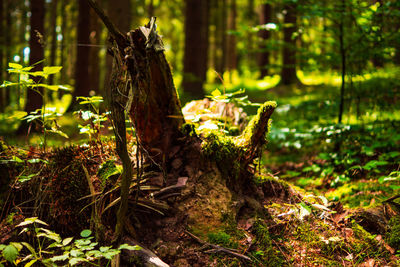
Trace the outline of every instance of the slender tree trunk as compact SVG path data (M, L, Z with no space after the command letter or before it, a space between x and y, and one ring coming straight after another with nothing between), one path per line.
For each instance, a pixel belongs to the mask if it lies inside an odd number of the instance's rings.
M255 52L257 48L257 35L256 35L251 31L246 31L245 36L245 44L247 53L245 55L246 63L248 67L251 71L257 68L257 53ZM247 0L246 10L245 15L245 23L246 23L251 27L258 24L258 17L256 12L255 11L255 1L253 0Z
M99 49L101 30L101 26L98 18L94 11L90 10L91 15L90 16L91 21L90 24L91 28L90 37L90 45L93 45L90 48L90 54L89 63L90 61L89 69L90 85L90 89L96 92L100 92L99 88L100 86L100 66L99 53Z
M154 15L155 9L154 5L154 1L152 0L150 0L150 1L147 8L148 12L147 12L149 17L153 17Z
M284 37L283 56L282 60L283 64L281 72L281 84L285 85L289 85L299 83L296 73L296 42L297 38L294 35L295 32L297 32L297 19L296 4L287 4L283 7L286 12L284 19L284 24L289 25L284 27Z
M259 46L260 52L258 55L258 64L260 71L261 69L260 78L262 78L269 74L268 67L270 63L269 56L270 58L270 53L267 44L271 37L271 32L267 29L263 29L259 31L259 36L261 39L260 48ZM259 24L264 25L271 22L272 21L271 16L272 18L272 7L269 3L265 3L260 6L259 23Z
M216 29L215 34L216 50L215 68L217 73L222 76L225 71L226 45L225 47L226 39L226 14L227 16L226 7L226 0L216 0L217 4L216 18L217 20ZM217 82L221 82L218 76L216 79Z
M236 36L233 34L229 33L227 36L226 45L226 58L225 67L230 73L230 77L233 71L237 69L237 59L236 40ZM230 0L229 5L229 11L227 25L228 31L236 31L236 23L237 11L236 0Z
M4 60L5 50L4 29L4 3L5 5L4 0L0 0L0 84L2 84L4 80L3 72L4 68ZM0 112L4 112L6 105L7 105L5 97L5 91L6 89L1 88L0 91Z
M44 30L45 8L45 0L31 0L30 3L31 12L30 21L30 38L29 43L30 49L29 64L31 65L36 64L32 70L35 71L39 71L43 69L43 63L35 64L44 59ZM28 113L36 110L41 108L43 104L42 96L36 92L28 89L27 94L27 100L25 109ZM36 82L40 82L41 79L38 77L31 77ZM43 89L39 87L39 91L43 93Z
M77 56L75 66L75 87L73 93L73 98L68 111L71 111L77 108L76 106L77 104L76 97L81 96L89 96L90 88L89 66L90 48L89 43L90 45L90 7L87 1L82 1L80 0L78 4L79 13L78 14L77 37Z
M124 33L130 30L132 18L131 11L132 8L130 0L115 0L113 1L108 1L108 8L107 6L108 15L111 20L120 31ZM110 77L112 70L112 57L107 54L106 57L106 64L105 85L107 86L110 81Z
M341 78L342 79L340 93L340 101L338 119L338 121L339 125L342 121L344 106L345 81L346 73L346 51L344 45L344 20L345 4L345 0L341 0L341 7L340 7L342 11L341 14L341 20L339 26L339 42L340 46L341 66L342 73Z
M7 12L5 11L10 10L13 8L12 4L12 0L4 0L5 2L4 1L5 22L4 20L5 25L4 29L5 33L4 34L5 38L4 42L5 48L4 46L5 59L4 59L6 63L11 62L11 44L12 38L11 33L13 32L5 29L12 29L12 23L11 12ZM5 102L10 104L11 100L11 95L10 90L5 90ZM6 71L5 76L5 80L10 80L10 73Z
M57 41L57 33L56 29L57 23L57 14L58 0L52 0L51 7L51 13L50 28L52 29L51 34L50 56L50 63L51 67L56 65L56 61ZM54 84L54 76L56 75L50 75L48 83L50 84Z
M66 24L67 20L66 15L65 9L66 11L66 4L67 0L61 0L60 10L61 18L61 32L62 38L60 44L60 51L59 62L58 64L63 67L60 72L60 84L65 84L66 82L65 75L66 77L66 69L67 69L65 65L65 50L66 50L65 46L66 28ZM59 93L59 97L63 96L62 95L62 90L60 90Z
M209 1L207 0L200 1L196 0L186 0L185 17L185 39L184 62L184 76L182 84L185 92L191 98L196 98L196 99L204 97L203 83L204 83L206 79L208 52L208 21Z
M24 2L19 5L20 12L20 17L19 32L19 36L18 53L21 57L22 62L24 62L24 50L27 45L26 34L26 26L28 23L28 18L27 14L28 10L29 7L25 5L25 2Z
M383 54L382 41L380 40L376 40L373 48L376 52L375 51L372 58L372 62L375 68L380 68L384 66L384 58ZM384 26L383 19L383 15L382 10L383 0L375 0L375 3L379 3L379 8L378 6L377 12L374 18L373 19L375 25L379 27L380 31L375 33L381 37L379 38L382 39L384 38L379 35L383 32L383 24ZM378 39L377 36L374 38Z

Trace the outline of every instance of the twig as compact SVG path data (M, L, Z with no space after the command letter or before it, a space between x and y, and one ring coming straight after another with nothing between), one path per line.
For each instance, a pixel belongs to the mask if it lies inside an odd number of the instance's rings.
M251 258L247 256L236 252L229 248L225 248L218 245L212 244L202 240L198 237L191 233L185 230L185 233L191 237L199 243L203 245L204 248L209 247L213 248L204 252L207 253L214 253L223 252L231 255L248 261L252 261L252 259Z

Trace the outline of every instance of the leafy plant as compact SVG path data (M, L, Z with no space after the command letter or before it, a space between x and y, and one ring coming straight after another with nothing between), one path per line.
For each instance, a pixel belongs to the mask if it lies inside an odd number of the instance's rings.
M58 73L63 68L59 66L52 66L44 67L42 71L32 71L33 66L25 67L16 63L8 63L9 68L7 72L17 74L17 82L13 82L5 81L0 87L0 88L17 87L18 93L21 88L32 90L39 94L42 98L42 107L28 114L24 111L16 111L13 116L27 121L28 123L33 122L37 123L41 126L43 133L43 148L46 149L46 142L47 132L55 133L64 137L69 138L66 134L60 130L56 121L62 114L58 113L54 107L47 107L48 100L47 97L47 90L56 91L60 89L65 90L71 90L67 87L62 85L50 85L42 82L50 76ZM40 77L40 81L36 82L29 77ZM43 91L39 89L43 87Z
M78 104L87 106L88 110L80 110L73 113L78 115L78 117L89 123L85 125L78 125L81 134L87 134L91 140L94 136L97 140L99 137L100 131L104 126L101 124L106 121L107 121L107 117L110 112L100 113L99 105L103 102L103 97L99 96L93 96L89 97L77 97L77 100L81 102Z
M122 249L135 250L142 249L138 246L132 246L127 244L123 244L116 248L109 246L98 246L98 243L94 241L91 230L83 230L80 234L81 238L76 240L72 237L62 239L60 235L44 227L48 225L36 217L26 219L16 227L24 227L20 233L28 233L33 239L33 243L23 242L10 242L8 245L0 244L1 257L0 258L0 266L5 266L2 264L8 262L12 264L17 264L23 262L27 263L23 266L30 267L37 263L40 263L45 266L57 266L61 263L73 266L85 262L89 263L95 266L101 266L101 260L104 259L110 262L114 256L120 253Z

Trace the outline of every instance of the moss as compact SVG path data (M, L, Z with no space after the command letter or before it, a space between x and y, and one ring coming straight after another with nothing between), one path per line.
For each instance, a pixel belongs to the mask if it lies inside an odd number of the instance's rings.
M355 254L358 254L358 259L361 264L365 259L370 258L382 258L380 259L391 257L388 251L382 247L379 243L375 238L375 236L371 234L367 231L360 225L353 220L350 225L354 233L354 237L358 240L351 244L354 250Z
M394 216L389 222L390 230L388 233L388 238L387 238L389 245L397 250L399 250L400 248L400 216Z
M181 126L181 131L184 135L192 137L197 136L196 129L196 124L192 123L186 123Z
M268 228L262 220L258 219L253 225L253 232L256 237L256 243L258 247L257 251L253 253L254 256L260 260L261 260L264 266L282 266L284 260L277 255L281 252L275 250L272 244L272 240L269 233Z
M121 166L117 166L114 161L110 160L108 160L101 164L97 174L101 182L103 187L105 187L107 183L108 184L113 184L117 179L122 172L122 168Z
M207 158L215 160L218 165L223 172L231 174L235 174L235 178L240 172L241 166L239 160L243 152L242 148L236 145L233 137L229 136L225 136L224 134L217 131L210 131L205 134L205 138L202 144L203 153Z
M224 231L219 231L215 232L211 232L207 234L208 240L209 242L213 244L217 244L226 247L233 248L237 248L238 246L238 242L230 235Z
M290 188L289 184L285 181L280 179L277 177L275 177L267 175L257 174L258 173L254 174L254 180L257 185L262 185L268 182L276 184L277 183L283 187L283 189L289 190L288 189Z
M269 109L275 109L277 105L275 101L267 101L259 108L257 114L251 119L249 123L246 127L241 136L241 142L240 140L241 145L248 145L251 141L251 140L254 135L254 131L258 129L259 128L260 120L261 120L263 115L267 113ZM269 120L268 125L268 129L266 129L265 133L268 133L270 129L271 124L271 120ZM263 141L266 142L266 139L264 135L265 140Z
M8 147L4 141L0 139L0 153L6 152L8 149Z

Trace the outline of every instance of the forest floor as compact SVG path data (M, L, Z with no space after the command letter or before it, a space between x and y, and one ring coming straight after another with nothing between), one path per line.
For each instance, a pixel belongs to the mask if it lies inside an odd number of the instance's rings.
M400 194L400 126L398 100L389 94L399 94L400 81L372 80L367 81L363 88L369 91L369 98L358 98L345 115L344 123L336 124L338 87L332 86L307 86L300 88L277 88L263 92L247 90L251 101L278 100L278 107L273 116L273 122L269 136L269 143L256 169L256 176L265 184L262 211L254 213L250 207L242 209L235 219L219 211L220 221L206 228L187 223L187 215L177 212L170 214L167 209L174 206L174 199L159 200L156 204L147 202L146 198L159 189L163 182L163 174L144 167L141 201L137 208L140 220L130 222L133 227L141 230L136 233L144 245L156 252L159 257L173 266L398 266L400 262L400 205L397 199L390 199ZM13 146L2 144L0 148L0 169L7 174L11 185L0 181L1 195L1 213L0 244L9 244L21 241L17 225L25 220L25 214L33 214L46 221L52 229L63 237L74 236L77 240L81 231L92 226L93 212L91 186L97 192L107 192L96 207L101 210L104 226L102 239L106 243L110 240L115 222L116 192L112 189L121 171L118 159L114 151L112 138L103 138L92 135L92 141L82 140L76 145L49 149L45 152L38 146L19 147L10 139ZM221 203L230 197L221 184L215 183L201 190L210 191L211 203ZM185 190L181 193L196 203L212 215L216 208L199 196L190 196ZM371 92L382 82L388 89L386 95L380 93L381 102ZM77 129L68 118L61 118L66 127ZM255 107L247 106L245 110L250 114L254 113ZM134 137L130 136L131 147L134 147ZM79 137L75 129L70 135ZM189 204L188 200L182 197L182 203ZM55 139L56 146L61 143L60 139ZM189 180L186 186L193 187ZM184 179L176 182L187 183Z

